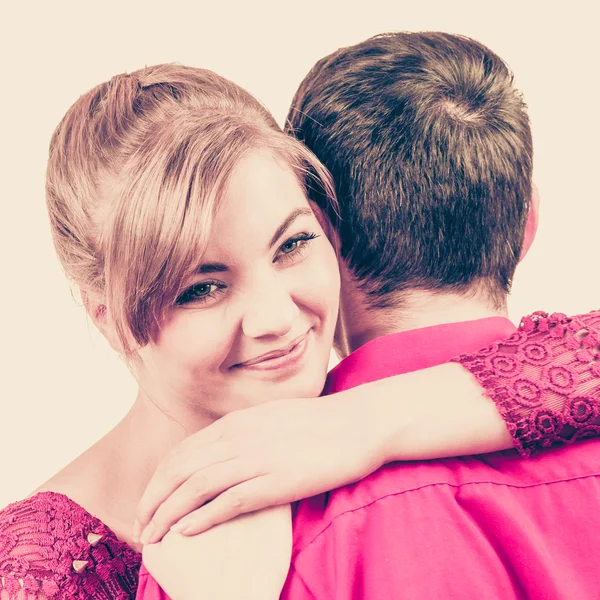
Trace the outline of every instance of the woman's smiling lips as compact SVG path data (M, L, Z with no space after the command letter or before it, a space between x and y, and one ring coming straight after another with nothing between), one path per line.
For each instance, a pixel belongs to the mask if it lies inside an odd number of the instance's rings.
M294 340L284 348L269 352L244 362L233 365L231 368L248 370L267 371L276 370L295 366L303 356L307 348L310 330L308 332Z

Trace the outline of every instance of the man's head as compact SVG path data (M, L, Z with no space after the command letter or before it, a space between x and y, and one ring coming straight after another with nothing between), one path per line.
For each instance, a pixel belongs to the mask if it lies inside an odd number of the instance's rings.
M307 144L332 173L341 207L341 220L333 218L339 233L341 258L366 295L370 307L394 307L405 290L465 292L475 289L482 290L496 306L503 306L521 253L531 194L532 140L525 104L513 84L512 74L502 60L480 43L461 36L442 33L397 33L379 36L334 53L318 62L301 84L288 115L288 130Z

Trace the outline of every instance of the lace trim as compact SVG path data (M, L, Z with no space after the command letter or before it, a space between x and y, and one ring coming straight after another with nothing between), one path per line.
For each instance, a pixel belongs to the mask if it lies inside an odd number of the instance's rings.
M80 600L92 598L100 600L129 600L135 598L141 555L117 538L113 531L66 496L52 492L42 492L20 502L13 503L0 512L0 598L12 600L33 598L59 600Z
M540 449L559 443L572 443L585 437L596 437L600 435L599 407L600 403L600 311L594 311L589 314L569 317L561 313L552 314L537 312L523 319L517 332L511 337L474 354L466 354L454 359L470 371L494 401L512 436L516 447L522 455L527 456Z

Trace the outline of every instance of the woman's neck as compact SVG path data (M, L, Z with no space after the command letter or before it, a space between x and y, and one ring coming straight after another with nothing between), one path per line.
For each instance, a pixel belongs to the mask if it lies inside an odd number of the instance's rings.
M130 411L112 430L36 491L53 491L65 494L112 529L120 539L134 547L132 531L137 505L158 465L168 452L193 432L209 425L212 421L209 417L183 413L173 416L166 414L141 391Z

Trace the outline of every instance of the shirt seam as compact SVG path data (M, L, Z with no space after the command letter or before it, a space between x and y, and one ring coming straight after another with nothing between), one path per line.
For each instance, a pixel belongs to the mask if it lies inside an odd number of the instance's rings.
M437 482L425 484L405 490L390 493L375 499L358 507L346 510L333 518L322 531L319 532L316 536L294 555L293 562L295 563L299 556L304 552L332 527L336 520L344 516L364 509L390 497L399 496L409 493L432 487L445 486L457 489L468 486L486 484L518 489L526 489L591 478L596 478L600 476L599 472L584 475L529 484L516 484L504 483L493 481L476 481L457 484L446 482ZM294 563L295 570L298 570Z

